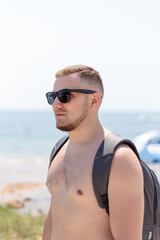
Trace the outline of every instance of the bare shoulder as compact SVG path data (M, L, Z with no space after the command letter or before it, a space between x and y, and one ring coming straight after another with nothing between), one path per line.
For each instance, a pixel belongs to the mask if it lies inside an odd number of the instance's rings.
M113 236L116 239L121 239L125 240L128 239L132 240L137 239L137 240L141 239L142 233L143 220L144 208L143 175L141 166L139 160L135 154L129 146L121 144L117 149L114 155L111 167L110 175L109 180L108 195L109 201L110 223Z
M112 163L112 171L116 171L116 173L121 175L126 174L125 177L126 178L128 174L130 176L131 178L130 174L131 174L138 176L139 174L141 178L142 176L142 169L139 160L136 155L133 151L129 146L125 144L121 144L117 149L114 155Z

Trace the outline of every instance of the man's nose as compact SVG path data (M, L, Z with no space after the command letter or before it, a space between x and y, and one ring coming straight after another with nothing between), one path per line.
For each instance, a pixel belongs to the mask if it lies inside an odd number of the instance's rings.
M59 97L56 97L52 105L53 110L56 109L62 108L62 102L59 102L61 101L57 98Z

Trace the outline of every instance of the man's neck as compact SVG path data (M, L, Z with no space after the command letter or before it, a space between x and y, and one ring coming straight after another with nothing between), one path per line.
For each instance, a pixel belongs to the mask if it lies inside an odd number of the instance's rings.
M87 124L85 123L84 122L82 126L80 126L74 130L69 132L70 142L77 145L83 145L89 143L93 141L93 139L97 139L98 138L103 139L107 134L107 129L106 131L100 123L98 119L96 120L98 121L92 121Z

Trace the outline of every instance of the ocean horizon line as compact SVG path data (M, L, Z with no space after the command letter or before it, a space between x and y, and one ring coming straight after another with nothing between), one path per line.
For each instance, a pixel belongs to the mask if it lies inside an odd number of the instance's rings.
M132 109L133 110L122 109L124 110L119 109L121 110L116 109L118 110L105 109L107 110L103 109L101 109L100 108L99 113L134 113L132 114L137 113L141 114L150 113L160 113L160 110L134 110ZM0 109L0 113L42 113L46 112L49 113L51 112L52 114L53 110L51 109L28 109L22 110L23 109L18 109L12 110L14 109L10 109L4 110L6 109Z

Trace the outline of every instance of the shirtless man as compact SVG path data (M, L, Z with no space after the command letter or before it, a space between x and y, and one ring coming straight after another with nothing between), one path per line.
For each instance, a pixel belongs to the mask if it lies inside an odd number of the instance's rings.
M98 111L102 101L103 95L103 86L101 78L98 72L88 66L72 66L59 71L56 75L56 79L53 90L56 94L50 93L48 97L48 101L52 106L56 120L56 127L61 130L69 133L69 139L62 147L52 162L48 172L47 185L51 195L51 204L45 222L43 232L43 240L142 240L142 234L144 207L143 184L143 175L139 161L131 149L125 145L120 145L115 154L112 163L109 181L108 195L109 201L109 216L104 209L100 208L94 193L92 179L92 170L94 158L99 147L103 140L111 132L105 128L101 124L98 117ZM88 92L77 92L71 91L70 93L62 91L64 89L76 89L93 90Z

